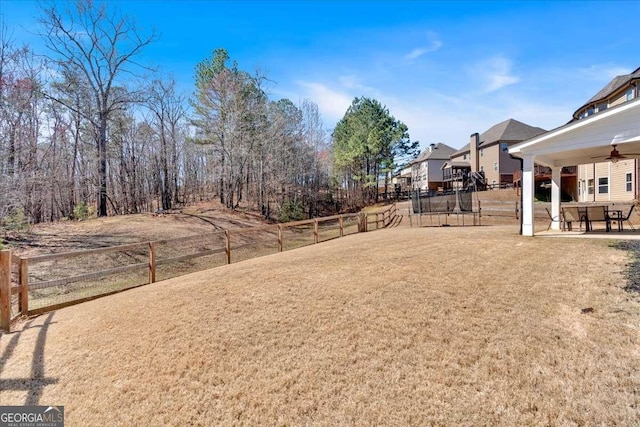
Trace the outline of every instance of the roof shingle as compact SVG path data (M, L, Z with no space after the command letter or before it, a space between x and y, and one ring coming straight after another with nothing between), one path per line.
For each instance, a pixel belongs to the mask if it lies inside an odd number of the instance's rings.
M520 142L539 135L546 132L546 130L538 127L534 127L513 119L509 119L493 126L480 135L480 141L478 147L484 147L498 141L509 141Z

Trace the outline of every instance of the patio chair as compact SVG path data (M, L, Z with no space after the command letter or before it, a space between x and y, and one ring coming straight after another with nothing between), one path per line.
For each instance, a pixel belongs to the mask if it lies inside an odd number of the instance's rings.
M560 222L561 220L561 216L559 216L553 217L551 213L548 208L545 208L545 209L550 221L548 226L547 231L550 229L554 222Z
M634 205L631 205L631 207L629 211L626 216L622 216L619 220L621 224L624 221L626 221L631 230L635 231L635 228L631 222L630 219L631 216L635 207L635 203Z
M591 232L593 229L593 222L605 222L605 228L606 232L611 231L611 219L607 213L605 206L588 206L587 209L587 213L586 217L587 221L586 230Z
M563 220L562 225L562 230L564 231L566 226L570 232L572 229L572 224L578 221L580 230L582 229L582 223L584 220L584 216L581 216L578 207L562 207L562 216Z

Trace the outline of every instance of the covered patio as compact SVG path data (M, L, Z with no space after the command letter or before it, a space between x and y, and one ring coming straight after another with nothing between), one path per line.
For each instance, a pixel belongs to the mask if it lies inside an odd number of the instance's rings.
M554 219L550 229L559 233L561 226L560 219L560 184L562 167L608 161L615 162L619 159L640 158L640 98L638 98L583 119L568 124L513 146L509 148L509 154L522 159L522 195L523 199L522 232L523 236L534 236L534 163L550 167L552 172L551 183L551 215ZM612 153L615 148L619 154Z

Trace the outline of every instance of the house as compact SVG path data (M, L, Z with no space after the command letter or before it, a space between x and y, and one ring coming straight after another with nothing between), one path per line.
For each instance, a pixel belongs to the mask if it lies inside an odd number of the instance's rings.
M437 191L443 187L443 180L442 167L450 158L450 156L457 150L442 143L432 144L415 159L411 163L411 167L412 173L411 177L412 189L427 190Z
M577 174L578 182L578 200L582 202L614 202L631 201L638 198L638 178L639 164L638 159L627 158L623 155L631 153L618 147L612 147L619 155L610 155L595 159L596 163L583 164L579 165ZM580 121L609 109L623 104L639 97L640 93L640 67L631 73L615 77L604 87L583 105L574 112L570 123Z
M546 132L544 129L528 125L514 119L509 119L493 126L481 134L475 133L470 136L470 143L451 155L450 164L462 169L467 163L471 174L479 172L483 173L488 187L503 187L512 185L514 181L514 172L520 170L520 161L509 156L508 148L513 145Z
M411 163L410 163L400 168L398 173L392 177L392 182L394 189L395 194L399 197L412 189L411 181L412 177L412 167Z
M552 168L551 193L551 228L559 231L561 213L560 204L561 170L565 165L583 165L588 164L593 167L592 159L600 159L609 160L607 167L610 175L602 177L595 171L594 177L610 179L621 174L610 173L621 162L640 156L640 96L587 116L570 122L565 125L509 148L511 154L522 159L522 197L523 201L521 230L524 236L534 236L534 162ZM593 193L610 198L609 182L598 179L598 185ZM632 174L631 187L635 186L634 175L637 176L637 169L629 169Z

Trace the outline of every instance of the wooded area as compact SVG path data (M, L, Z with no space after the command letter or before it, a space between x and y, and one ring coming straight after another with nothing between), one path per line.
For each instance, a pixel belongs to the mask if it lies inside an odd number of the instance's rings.
M310 100L303 100L297 105L287 99L269 100L267 75L243 71L224 49L218 49L196 66L195 91L189 99L178 91L176 81L148 64L140 63L141 51L159 38L155 33L141 33L131 19L107 3L83 1L42 4L39 34L49 52L34 52L30 46L21 45L4 27L0 29L0 218L0 227L18 227L22 224L170 209L217 197L229 209L241 207L259 210L265 218L289 221L356 209L375 199L371 178L392 169L395 150L408 144L407 127L389 116L387 109L375 101L376 113L382 112L383 139L366 147L377 151L355 159L342 156L336 164L332 144L350 131L341 128L332 135L325 130L317 105ZM365 176L359 172L366 160ZM361 132L350 139L368 136Z

